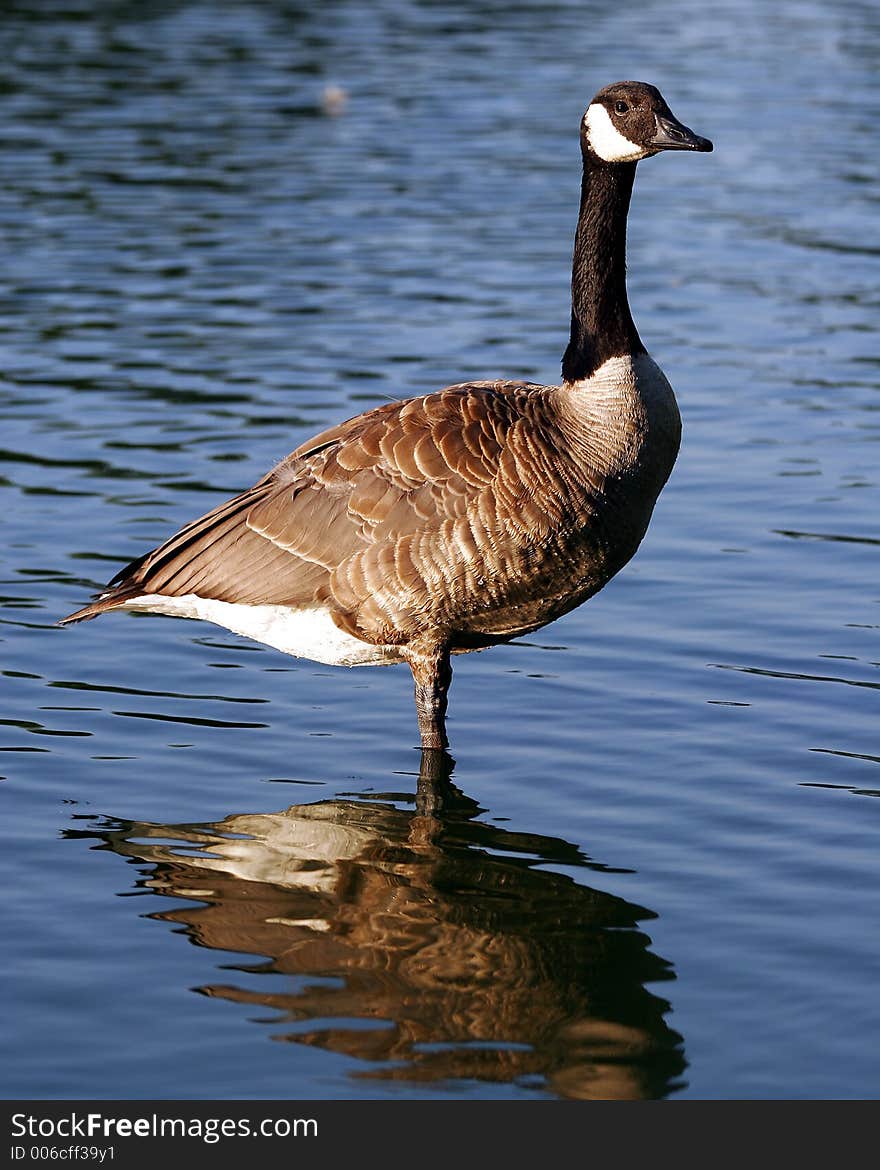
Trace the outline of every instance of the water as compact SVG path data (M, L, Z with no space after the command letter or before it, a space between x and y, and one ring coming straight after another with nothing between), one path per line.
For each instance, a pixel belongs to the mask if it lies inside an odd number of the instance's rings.
M880 759L877 256L878 9L860 2L703 5L687 0L625 8L575 4L331 4L7 4L1 21L0 397L3 521L0 741L5 1014L2 1097L872 1097L878 1092ZM378 403L481 375L556 381L568 327L567 280L579 182L578 117L596 88L626 76L656 82L682 120L715 140L714 155L652 159L640 167L630 227L630 296L641 333L676 387L685 424L683 451L638 558L590 604L522 643L457 660L451 711L455 790L443 811L416 805L418 754L408 671L340 671L286 658L199 623L119 615L67 631L53 625L127 560L240 488L321 427ZM329 85L348 94L341 113L326 110Z

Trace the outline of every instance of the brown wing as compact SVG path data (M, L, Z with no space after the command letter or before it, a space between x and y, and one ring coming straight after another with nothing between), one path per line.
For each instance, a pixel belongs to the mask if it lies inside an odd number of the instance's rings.
M546 452L534 438L546 396L540 387L521 383L465 383L422 398L382 406L320 434L297 449L252 488L186 526L169 541L124 569L96 603L71 618L89 617L143 592L175 596L191 593L230 602L300 606L327 604L340 626L370 641L403 642L427 628L448 624L474 604L497 604L516 568L508 562L554 520L537 489Z

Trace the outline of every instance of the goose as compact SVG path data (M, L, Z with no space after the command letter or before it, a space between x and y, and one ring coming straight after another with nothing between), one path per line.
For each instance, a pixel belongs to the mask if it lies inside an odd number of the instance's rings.
M532 633L595 595L636 553L678 454L682 424L672 387L639 338L629 307L625 279L626 224L637 162L662 151L712 151L712 144L676 119L656 87L625 80L600 89L585 111L580 130L583 176L573 258L570 338L562 362L562 382L553 386L507 380L463 382L420 397L386 403L332 427L300 445L249 489L222 503L122 569L90 604L60 620L63 626L116 610L141 611L206 620L291 655L329 664L353 666L405 663L411 668L422 752L444 752L452 655L481 649Z

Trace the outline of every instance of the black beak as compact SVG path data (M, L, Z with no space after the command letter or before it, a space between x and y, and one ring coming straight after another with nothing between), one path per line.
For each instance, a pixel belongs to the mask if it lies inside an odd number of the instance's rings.
M658 150L689 150L701 152L710 152L714 149L711 141L697 135L671 115L667 116L655 113L656 133L650 141L650 145Z

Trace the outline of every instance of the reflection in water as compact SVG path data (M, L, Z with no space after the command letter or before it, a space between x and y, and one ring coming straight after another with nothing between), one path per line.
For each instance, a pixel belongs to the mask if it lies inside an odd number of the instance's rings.
M202 903L150 915L183 927L199 947L268 956L268 963L238 968L247 974L296 976L282 991L274 977L263 990L227 983L199 987L203 994L275 1009L275 1038L346 1054L368 1063L363 1075L412 1081L470 1078L542 1087L559 1096L628 1099L668 1095L685 1066L680 1036L664 1023L668 1003L646 990L646 983L674 977L668 964L648 951L648 938L634 927L649 911L583 885L542 865L601 869L566 841L503 829L475 818L482 810L442 776L429 779L422 771L415 809L397 807L411 798L389 793L371 800L324 800L274 813L236 813L213 825L161 825L104 819L87 831L70 831L67 837L100 839L103 847L151 867L137 882L139 890Z
M660 1098L679 1086L684 1064L681 1037L663 1022L669 1005L646 989L646 983L673 978L669 965L648 950L649 940L634 924L654 915L615 896L588 888L542 864L602 870L564 840L516 832L475 819L481 809L447 781L428 783L422 774L415 811L397 807L412 798L388 793L369 801L340 799L297 805L277 813L235 814L213 824L166 825L106 819L69 837L99 838L105 848L150 867L137 883L139 890L200 902L150 916L179 925L198 946L268 956L266 964L236 968L250 975L295 976L282 991L273 977L264 990L218 982L198 989L205 995L275 1009L274 1038L338 1052L367 1062L366 1076L428 1082L462 1078L518 1083L570 1098Z

